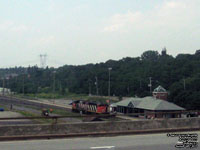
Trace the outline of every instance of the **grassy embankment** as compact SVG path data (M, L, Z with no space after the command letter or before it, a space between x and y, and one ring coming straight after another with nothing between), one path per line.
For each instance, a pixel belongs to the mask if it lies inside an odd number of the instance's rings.
M21 98L36 99L34 100L41 99L56 99L77 100L87 100L95 102L104 103L106 104L108 99L109 99L111 104L112 103L119 101L119 98L115 97L98 96L89 96L85 94L71 94L71 93L67 95L62 95L55 93L57 94L49 93L39 93L37 94L27 94L23 95L21 94L17 94L14 96Z

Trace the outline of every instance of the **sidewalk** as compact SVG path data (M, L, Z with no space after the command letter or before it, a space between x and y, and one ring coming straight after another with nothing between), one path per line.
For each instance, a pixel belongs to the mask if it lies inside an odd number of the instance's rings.
M121 119L129 120L133 121L142 120L140 118L136 118L128 116L123 115L119 114L121 115L117 115L115 116Z

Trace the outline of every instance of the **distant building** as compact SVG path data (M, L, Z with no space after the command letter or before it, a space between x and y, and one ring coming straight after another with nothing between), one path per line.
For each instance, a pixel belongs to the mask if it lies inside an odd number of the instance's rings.
M167 101L155 98L156 97L145 97L143 98L128 98L112 105L117 112L126 114L127 113L144 113L144 115L137 115L135 116L146 118L174 118L181 117L181 111L185 110L185 109ZM168 113L170 112L175 112L173 113Z
M10 74L6 74L4 78L5 79L10 80L8 79L14 78L18 76L18 74L12 73Z
M160 85L155 89L154 89L153 93L152 93L154 98L159 99L166 100L167 102L168 92L165 90L167 89L165 89L161 86Z
M0 93L1 95L6 94L4 95L11 94L11 90L7 88L4 88L0 87Z

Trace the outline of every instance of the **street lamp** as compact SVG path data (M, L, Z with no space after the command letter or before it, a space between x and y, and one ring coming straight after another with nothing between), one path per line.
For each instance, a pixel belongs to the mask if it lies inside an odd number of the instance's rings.
M108 68L109 75L108 88L108 95L110 98L110 72L112 69L113 68Z
M55 81L56 71L53 71L53 103L55 103Z

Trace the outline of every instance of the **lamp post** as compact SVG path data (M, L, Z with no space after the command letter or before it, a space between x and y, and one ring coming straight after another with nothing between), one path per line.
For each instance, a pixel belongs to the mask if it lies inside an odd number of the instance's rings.
M55 81L56 71L53 71L53 103L55 103Z
M109 75L108 88L108 95L110 98L110 72L112 69L113 68L108 68Z
M23 74L23 87L22 92L23 90L23 97L25 93L25 84L24 86L25 82L25 74Z
M5 95L5 80L3 76L3 95Z
M96 87L96 95L98 96L99 95L98 84L98 77L97 76L95 77L96 81L95 83Z

